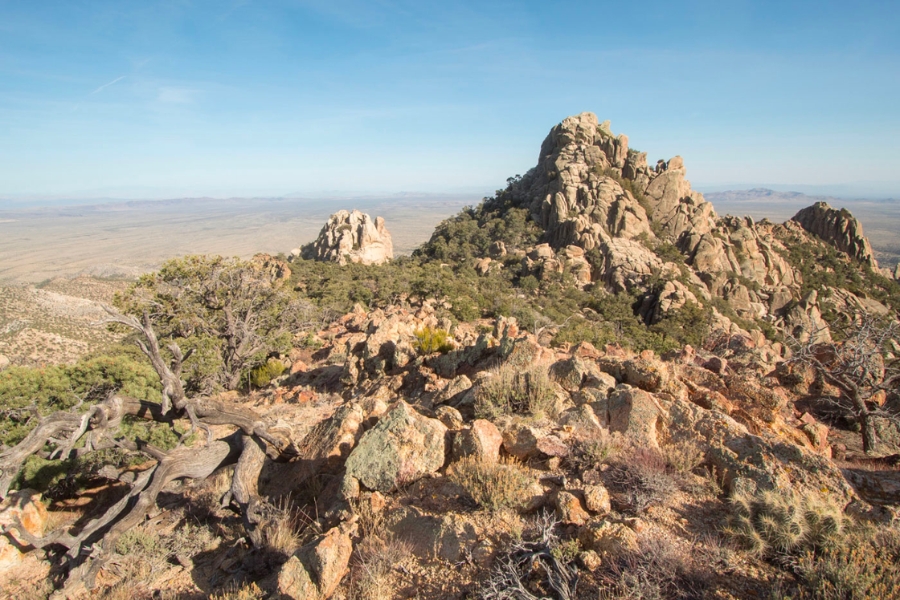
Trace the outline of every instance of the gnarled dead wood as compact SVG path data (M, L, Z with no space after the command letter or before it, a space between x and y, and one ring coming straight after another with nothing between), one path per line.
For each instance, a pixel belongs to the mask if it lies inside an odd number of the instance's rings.
M20 539L37 548L61 547L66 550L64 558L70 570L65 585L56 597L70 597L82 588L93 588L97 574L115 553L116 543L122 534L140 523L155 504L160 491L173 480L185 478L201 480L223 467L236 464L228 500L241 512L253 543L260 543L259 523L265 510L258 493L258 478L267 457L285 459L293 449L291 428L283 423L269 423L253 410L208 398L187 398L181 378L182 363L185 357L176 344L170 347L171 361L164 358L148 314L141 319L110 311L109 321L127 325L140 333L139 347L150 360L162 384L162 403L147 402L116 394L81 411L60 411L44 417L21 443L0 453L0 498L4 497L29 456L42 452L49 444L51 458L65 459L76 453L114 445L133 451L141 451L157 461L156 465L142 472L132 483L129 492L99 517L91 521L79 531L62 530L51 532L40 538L30 534L19 524L12 525ZM229 425L238 429L233 434L218 440L209 439L204 446L191 448L180 445L167 452L141 441L133 442L111 437L126 416L174 424L177 419L189 418L193 429L202 428L209 434L212 425ZM74 450L83 439L85 448Z

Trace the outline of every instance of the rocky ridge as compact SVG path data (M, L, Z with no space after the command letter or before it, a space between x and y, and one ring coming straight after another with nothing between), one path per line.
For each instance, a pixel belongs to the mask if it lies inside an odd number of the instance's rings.
M525 249L526 261L536 274L570 268L580 286L597 282L613 293L638 289L647 291L653 311L645 315L648 321L658 320L668 310L682 306L688 300L701 303L722 299L744 320L761 320L798 337L827 336L827 326L822 319L817 296L801 294L802 276L786 261L788 237L799 237L812 244L818 237L856 260L877 270L877 263L859 222L846 211L837 211L821 203L800 212L792 221L779 225L763 220L755 223L751 218L719 217L701 193L691 189L683 159L677 156L649 167L646 154L630 149L627 135L612 135L608 122L600 123L592 112L567 118L551 130L541 147L538 164L507 190L514 204L528 209L534 222L542 228L548 246ZM675 246L683 259L676 261L660 257L657 251L662 245ZM660 274L668 281L662 290L649 290L649 281ZM590 265L581 257L591 250L600 254Z

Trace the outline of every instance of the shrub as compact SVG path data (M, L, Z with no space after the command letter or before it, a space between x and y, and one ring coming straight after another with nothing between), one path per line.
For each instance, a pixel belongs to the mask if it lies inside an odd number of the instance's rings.
M365 537L356 547L351 565L349 592L348 596L350 600L390 600L395 597L396 584L393 580L394 569L413 552L409 543L388 535L383 537L377 536Z
M67 409L81 402L89 403L105 399L110 392L119 391L132 397L144 400L158 401L160 397L160 386L158 378L150 364L134 347L113 347L104 353L88 356L71 365L56 365L37 368L13 366L0 373L0 444L13 445L22 440L38 422L32 409L42 416L57 410Z
M528 495L529 489L533 480L527 469L514 461L488 462L470 456L462 459L454 464L450 473L450 479L462 487L479 506L493 512L505 509L515 509L521 507Z
M478 418L494 419L502 415L519 414L535 416L547 415L551 416L555 413L556 389L550 378L547 368L542 366L533 366L521 371L509 365L503 365L476 390L475 411Z
M267 362L251 370L250 375L250 381L253 386L259 388L267 386L273 380L283 374L286 369L285 365L280 361L276 359L269 359Z
M664 444L661 449L667 464L674 472L680 475L687 475L693 472L703 461L705 457L705 453L701 446L693 441L683 441L679 442L672 442Z
M662 502L677 489L678 483L671 473L666 459L661 452L652 448L638 447L621 456L609 471L611 481L634 513L639 514L643 512L650 506Z
M427 355L438 352L442 354L446 353L453 349L453 345L450 343L448 331L442 329L426 326L421 329L414 332L417 341L413 344L420 354Z
M798 570L806 585L801 590L800 597L830 600L876 600L900 597L900 571L896 568L900 560L900 539L895 529L875 536L868 531L857 532L842 543L817 553L809 551L799 559Z
M578 444L578 448L583 459L587 463L586 468L593 468L605 463L616 458L621 451L625 448L626 443L622 434L618 432L610 433L604 429L599 436L584 440Z

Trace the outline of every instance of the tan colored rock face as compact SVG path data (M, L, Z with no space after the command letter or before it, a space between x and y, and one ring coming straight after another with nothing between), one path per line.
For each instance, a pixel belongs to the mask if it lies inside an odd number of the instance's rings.
M370 216L357 210L349 211L341 210L331 216L315 241L302 249L305 258L323 261L337 262L342 265L349 263L374 264L382 264L393 258L393 249L391 236L387 229L383 218L377 216L374 222Z
M874 253L868 239L864 236L861 223L847 211L834 209L824 202L818 202L812 206L803 209L796 214L792 220L797 222L807 231L819 237L854 258L868 265L874 269L878 268Z

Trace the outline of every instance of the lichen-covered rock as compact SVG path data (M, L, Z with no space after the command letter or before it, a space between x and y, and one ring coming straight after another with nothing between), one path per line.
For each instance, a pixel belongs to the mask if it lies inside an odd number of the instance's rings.
M568 491L562 490L557 493L555 500L557 515L560 521L565 524L583 525L591 517L582 506L581 501L576 495Z
M609 429L614 432L621 432L635 444L658 449L657 423L661 413L659 404L652 395L642 390L622 385L610 395L607 404Z
M512 456L520 460L526 460L538 456L539 452L537 447L538 439L543 436L540 431L535 428L525 424L517 423L505 429L502 433L503 441L502 446L505 451Z
M349 263L374 264L381 264L393 258L393 249L391 236L387 229L383 218L378 217L373 221L369 215L356 210L351 211L341 210L331 216L316 240L302 249L302 253L305 258L314 260L336 262L342 265Z
M579 529L578 537L583 548L597 552L601 557L605 555L613 557L620 556L623 552L636 551L638 546L637 536L633 530L624 524L612 522L596 516Z
M437 408L434 413L435 417L445 425L450 431L457 431L463 429L465 426L465 422L459 410L449 406L444 405Z
M375 427L365 433L348 457L345 465L347 474L357 478L364 487L385 493L396 489L398 485L406 484L417 480L426 474L435 472L443 466L445 459L445 436L448 428L438 420L423 416L403 401L399 401L395 406L382 416Z
M611 509L611 504L610 495L607 489L600 483L585 486L584 493L585 505L590 512L601 514L609 513Z
M565 390L571 392L579 390L587 372L587 368L584 361L580 358L576 356L558 361L551 366L550 373L556 382Z
M604 428L590 404L585 403L564 412L559 419L559 423L577 440L587 440L594 439L602 435Z

